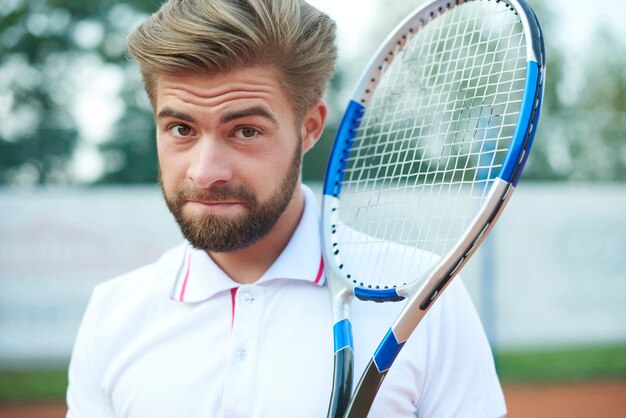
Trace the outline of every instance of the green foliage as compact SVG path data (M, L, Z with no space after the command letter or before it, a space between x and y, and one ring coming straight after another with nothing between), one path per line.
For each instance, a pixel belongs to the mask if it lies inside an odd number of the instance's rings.
M156 143L156 131L152 114L146 106L142 106L141 102L136 98L144 93L133 91L130 85L123 93L126 110L116 125L117 129L111 139L99 147L105 160L105 171L97 183L102 184L122 184L145 183L155 183L157 178L158 166Z
M554 149L551 145L551 137L552 131L550 126L554 115L563 111L564 105L559 92L564 82L566 60L562 46L558 43L557 22L554 21L554 15L550 5L544 2L534 1L531 4L538 17L543 30L546 54L546 79L542 107L538 129L526 167L523 175L524 179L537 180L562 180L566 178L554 168L551 162L550 154Z
M80 182L72 176L70 165L78 148L88 146L95 149L103 156L104 168L98 183L154 183L157 171L153 122L137 70L125 56L126 37L135 25L161 4L152 0L130 0L122 3L105 0L84 1L72 0L0 0L0 184L45 184ZM530 0L540 19L545 33L547 56L547 77L541 121L524 177L533 180L572 180L625 181L626 175L626 42L607 27L599 28L585 49L574 51L562 45L561 27L552 3ZM376 46L414 4L395 4L391 9L381 2L378 6L380 17L368 31L363 57L341 64L329 90L330 118L322 140L305 157L303 177L307 181L323 179L330 149L345 103L340 103L339 97L356 82L356 75ZM83 85L100 82L83 73L98 66L110 68L123 80L119 92L123 108L114 128L100 146L85 136L76 112Z
M61 400L64 399L68 383L67 369L60 369L58 370L10 370L0 371L0 403L10 403L33 401Z
M63 94L51 86L58 75L66 69L62 57L71 47L71 39L65 33L70 29L71 15L65 10L52 9L43 2L20 1L0 7L0 70L3 74L0 98L9 105L3 109L3 122L0 127L0 183L9 183L19 172L26 173L34 182L45 183L57 178L70 157L77 141L76 127L64 106Z
M617 379L622 380L626 379L626 345L613 345L609 346L576 347L560 349L548 349L529 351L507 351L498 353L497 358L498 372L500 377L505 383L522 382L579 381L594 379Z
M597 27L588 45L575 51L567 50L559 42L562 36L550 6L555 6L545 2L533 1L533 5L544 29L547 59L547 75L542 113L537 133L524 175L525 179L542 180L611 181L626 181L626 42L607 26Z
M329 110L326 126L322 136L314 147L305 155L303 165L303 179L305 182L316 181L321 181L325 178L326 168L334 139L344 110L347 103L342 103L337 92L342 91L345 87L345 74L343 69L338 68L336 74L331 80L328 90L327 102Z
M102 65L111 64L120 69L130 65L125 57L126 37L133 25L148 12L152 12L156 6L152 1L142 0L127 1L122 4L105 0L86 1L66 0L15 0L0 2L0 116L0 184L33 184L68 183L73 181L67 169L76 148L84 139L80 135L79 125L72 110L76 106L79 74L84 68L86 59ZM135 81L129 89L140 92L141 86ZM145 119L145 114L131 113ZM122 145L119 151L126 153Z
M312 149L305 155L303 165L303 182L310 182L314 181L318 182L324 179L331 149L337 130L337 124L327 125L322 136L314 148Z
M569 131L569 147L572 158L571 171L581 179L598 180L606 179L615 180L626 180L626 45L617 34L604 27L600 27L594 35L593 46L585 62L582 78L587 81L586 86L580 89L577 98L578 109L582 117L571 121L570 125L576 128L575 132Z
M158 168L157 154L154 129L138 131L119 131L115 137L101 147L102 152L106 162L107 170L97 182L100 184L125 184L148 183L156 183Z

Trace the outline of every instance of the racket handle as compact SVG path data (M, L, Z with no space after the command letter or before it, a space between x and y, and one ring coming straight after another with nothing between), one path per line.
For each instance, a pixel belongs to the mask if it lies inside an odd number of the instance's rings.
M349 347L345 347L334 354L334 370L333 385L328 413L328 418L342 418L349 402L352 390L353 374L353 350Z
M380 386L382 383L387 373L388 369L380 372L372 359L368 365L360 380L355 392L354 396L348 406L344 418L363 418L367 417Z

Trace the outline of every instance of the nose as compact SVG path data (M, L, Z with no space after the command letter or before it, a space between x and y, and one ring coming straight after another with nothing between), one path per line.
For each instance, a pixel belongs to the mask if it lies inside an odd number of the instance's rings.
M206 137L199 140L192 151L193 153L191 163L188 169L188 177L194 182L197 187L207 189L213 186L220 185L229 182L232 178L232 167L230 163L231 159L227 147L218 139Z

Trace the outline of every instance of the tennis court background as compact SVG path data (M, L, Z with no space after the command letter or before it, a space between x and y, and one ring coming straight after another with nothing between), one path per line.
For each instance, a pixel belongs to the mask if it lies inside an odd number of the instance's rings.
M626 344L626 270L623 265L626 247L626 185L573 185L521 182L486 246L482 247L461 274L474 299L495 350L528 349L614 344ZM154 260L166 249L179 243L180 235L161 198L157 187L106 187L91 189L36 189L31 191L0 188L0 366L36 367L67 363L78 325L93 286L99 282ZM320 184L312 184L319 196Z
M84 7L77 2L0 1L0 49L0 143L0 184L14 184L0 193L0 368L65 367L74 334L93 284L151 260L180 238L154 187L120 186L93 187L90 183L154 182L155 160L152 120L136 69L122 58L127 31L160 3L137 0L114 2L95 0ZM620 0L528 0L538 12L545 31L548 54L548 81L542 116L534 148L520 186L488 246L484 247L463 273L496 350L527 349L610 344L626 347L623 319L626 294L624 287L624 199L626 183L626 98L626 64L626 10ZM327 98L331 109L327 133L304 164L306 179L319 179L323 175L327 151L347 97L357 77L375 47L402 15L424 1L368 0L368 7L358 0L310 0L339 21L339 76L333 81ZM53 154L72 137L78 142L69 155ZM22 20L14 11L26 9ZM75 183L84 187L53 187ZM626 365L622 350L619 364ZM62 34L66 42L55 43ZM16 43L23 36L28 42Z

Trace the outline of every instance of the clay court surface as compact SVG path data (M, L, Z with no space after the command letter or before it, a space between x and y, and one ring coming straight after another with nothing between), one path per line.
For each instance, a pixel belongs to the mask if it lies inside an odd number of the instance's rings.
M573 418L626 418L626 382L546 385L523 386L525 385L505 386L505 393L509 410L508 418L558 418L562 417ZM20 406L0 405L0 418L63 418L66 412L64 404Z

